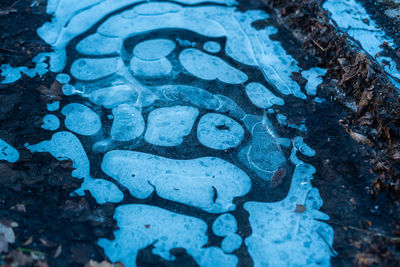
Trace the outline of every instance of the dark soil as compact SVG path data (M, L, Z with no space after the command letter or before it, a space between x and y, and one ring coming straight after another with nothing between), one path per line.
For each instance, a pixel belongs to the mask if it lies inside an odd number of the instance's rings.
M339 255L331 259L334 266L399 266L400 236L399 203L400 169L396 158L400 134L398 129L400 120L398 97L380 68L373 60L359 53L356 47L351 46L346 37L329 24L327 16L321 9L321 0L284 1L251 1L242 4L242 8L262 7L273 13L271 22L295 42L303 45L302 53L296 53L296 59L315 62L330 70L320 90L325 98L333 100L313 108L308 135L305 141L312 147L318 147L317 156L311 161L318 171L313 183L319 190L324 201L322 211L331 216L330 223L335 231L334 249ZM5 225L13 225L17 242L9 245L8 252L0 255L0 264L7 266L96 266L92 260L99 262L106 260L103 250L97 244L97 240L102 237L111 238L117 226L112 218L115 208L112 204L98 205L89 193L82 197L69 195L80 185L81 181L71 176L71 163L67 161L57 161L48 154L32 154L23 146L27 139L33 143L49 138L50 134L40 128L41 121L46 112L46 104L52 97L45 93L55 91L54 73L32 79L25 77L11 85L0 85L0 137L21 151L21 160L14 164L0 162L0 222ZM0 65L6 63L16 66L32 66L31 59L40 52L50 49L36 34L36 29L47 20L44 1L36 1L39 5L31 7L28 1L3 0L0 4ZM175 262L168 262L151 253L151 246L139 252L138 266L197 266L182 248L171 252L177 256ZM351 138L349 132L358 132L366 136L373 145L360 144ZM355 100L358 107L355 114L345 107L349 100Z

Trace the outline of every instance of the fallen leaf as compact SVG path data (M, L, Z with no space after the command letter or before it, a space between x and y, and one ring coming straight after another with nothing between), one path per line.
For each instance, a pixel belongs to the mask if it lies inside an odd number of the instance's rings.
M348 129L346 129L346 132L357 142L362 144L367 145L372 147L373 145L373 144L367 137L363 135L352 131Z
M62 245L59 245L56 250L53 256L53 258L55 258L59 257L62 252Z
M306 206L301 204L296 204L296 208L295 208L294 212L298 213L302 213L306 211Z

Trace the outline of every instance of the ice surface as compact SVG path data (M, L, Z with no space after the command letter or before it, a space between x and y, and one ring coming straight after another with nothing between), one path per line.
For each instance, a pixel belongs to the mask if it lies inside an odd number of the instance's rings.
M328 70L316 67L305 71L302 71L302 76L307 80L306 87L307 94L310 95L315 96L317 91L317 87L323 82L323 80L321 76L324 76Z
M167 85L163 86L160 86L156 88L164 98L168 101L180 101L185 103L189 103L202 108L213 110L217 109L219 107L220 103L216 97L212 94L205 90L197 87L184 85Z
M238 146L242 140L244 135L244 131L241 125L235 121L228 117L224 115L216 113L208 113L201 118L198 124L197 135L199 142L203 145L213 149L222 150L229 149Z
M205 50L211 53L218 53L221 49L221 47L219 43L212 41L207 41L203 46L204 50Z
M55 111L59 109L60 105L60 101L55 101L51 103L49 103L45 106L47 106L47 110L50 111Z
M277 170L285 167L286 160L281 150L279 143L279 137L274 133L271 122L264 118L264 120L255 116L247 116L244 121L245 124L252 136L251 143L241 150L239 154L239 159L251 169L256 172L259 177L264 180L270 181Z
M87 157L86 153L79 139L73 134L65 131L61 131L54 134L50 140L43 141L35 145L29 145L27 148L32 152L49 152L51 155L59 160L64 160L68 159L72 160L73 164L72 167L75 169L71 172L73 177L80 178L89 177L90 167L89 161Z
M143 60L133 56L130 62L130 68L134 75L137 76L157 77L161 76L165 76L169 74L172 70L172 66L170 62L167 58L163 58L151 61Z
M90 101L95 104L104 106L106 108L110 109L116 107L121 104L126 103L136 103L139 95L139 92L132 86L128 84L118 84L108 87L100 88L89 92L85 92L84 96L89 98Z
M270 107L274 105L284 105L284 100L281 98L276 96L269 90L263 85L257 82L253 82L246 85L246 91L247 95L253 104L260 108L264 108L265 109Z
M240 247L242 243L242 239L241 236L235 233L232 233L228 235L222 240L221 245L222 250L227 253L232 253L232 252Z
M310 182L315 172L315 168L308 164L303 163L294 156L292 162L296 165L290 189L286 198L281 201L272 203L252 202L248 202L244 204L244 208L248 211L250 215L249 219L252 230L252 234L244 240L247 246L255 267L270 266L330 266L331 247L333 240L333 229L327 224L319 220L329 220L328 216L318 210L322 205L322 201L317 189L312 187ZM296 205L304 205L307 210L299 213L295 212Z
M46 114L43 119L43 123L41 126L41 128L48 130L53 131L59 128L60 124L60 122L59 120L55 115L51 114Z
M189 135L193 126L194 122L198 115L199 111L195 108L187 106L174 106L172 107L160 108L153 111L149 114L148 119L148 126L144 137L147 142L154 145L165 146L176 146L181 144L185 136Z
M138 58L142 60L151 61L160 59L167 56L175 49L176 45L174 42L168 39L150 39L152 40L147 40L140 43L136 45L133 51L134 55Z
M145 123L142 115L140 111L135 107L131 105L127 104L122 104L117 107L112 109L113 116L114 118L111 130L111 136L113 140L120 141L129 141L133 140L138 137L141 136L144 131Z
M114 233L115 240L100 239L99 245L104 248L107 255L112 261L123 261L126 267L135 267L138 251L150 245L154 245L152 252L167 260L174 260L174 256L170 255L170 250L174 248L184 248L188 254L192 256L199 265L203 267L226 266L236 266L238 262L236 256L224 254L219 248L213 247L203 247L208 243L208 238L206 234L207 228L207 224L203 221L197 218L183 215L152 206L135 204L130 204L117 207L114 217L116 219L119 229Z
M17 162L20 156L18 150L17 150L12 146L0 138L0 161L3 160L5 160L11 163L13 163Z
M117 72L123 65L122 59L118 57L111 58L81 58L73 62L71 69L71 74L76 78L80 80L86 81L93 80L106 77Z
M232 202L233 198L245 195L250 190L251 184L250 178L241 170L237 167L221 159L213 157L206 157L188 160L183 160L171 159L145 153L133 151L114 150L105 154L102 164L102 169L105 173L113 178L129 189L130 193L135 197L143 199L149 197L154 190L161 197L170 200L197 207L211 213L220 213L235 209L235 205Z
M296 149L304 155L311 157L315 156L315 151L311 148L305 143L304 142L303 138L298 136L293 139L293 145L295 148Z
M90 108L84 105L77 103L72 103L67 105L62 109L61 113L66 116L65 121L65 126L70 130L81 135L90 136L96 134L101 128L101 123L100 118L97 113L96 113Z
M79 42L76 47L76 50L80 53L88 55L102 55L118 53L119 55L122 45L122 40L119 38L114 38L105 36L98 33L93 34L88 36Z
M59 73L61 74L57 74L56 79L60 84L68 84L70 81L70 77L69 75L64 73Z
M277 121L281 124L285 126L287 126L291 128L296 129L302 132L306 132L307 130L306 126L304 121L302 121L300 125L292 124L287 123L287 117L285 115L278 113L277 112L276 117Z
M116 203L122 201L123 197L123 193L120 191L116 185L106 180L100 179L95 179L88 177L86 177L80 188L75 191L78 195L84 195L84 191L87 190L89 191L99 204L103 204L107 202L111 202Z
M228 213L219 216L214 222L212 226L212 229L215 235L222 237L223 237L236 232L238 228L237 223L237 222L234 216Z
M189 72L193 75L201 79L208 80L213 80L218 79L223 82L230 84L237 84L244 83L248 78L246 74L234 68L224 61L218 57L207 54L197 49L193 48L188 48L181 52L179 56L180 61L182 65Z

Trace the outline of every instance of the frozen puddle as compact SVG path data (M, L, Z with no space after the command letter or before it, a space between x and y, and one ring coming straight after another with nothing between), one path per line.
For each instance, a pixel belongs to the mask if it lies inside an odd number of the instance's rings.
M278 31L270 26L258 31L250 25L255 21L269 18L267 13L257 10L239 12L231 0L185 0L152 2L135 0L49 0L47 6L48 13L53 15L52 21L44 24L37 32L54 50L41 56L49 59L49 70L56 73L65 95L62 102L50 103L41 128L54 132L51 139L26 146L32 151L38 153L48 152L57 159L70 159L73 163L72 175L82 180L82 185L75 193L80 195L90 193L99 204L114 202L117 206L114 216L118 226L114 240L102 239L98 241L111 261L121 261L127 266L135 266L139 251L152 245L152 252L166 260L174 260L171 249L182 248L201 266L237 266L242 261L253 262L255 266L330 266L333 229L324 221L330 218L319 211L322 201L317 189L311 186L315 168L296 157L303 153L302 159L314 156L315 152L303 140L302 135L307 133L306 121L292 121L287 112L291 107L287 104L318 96L317 87L326 71L318 68L302 70L291 56L287 54L279 42L269 38ZM13 162L18 161L18 152L0 139L1 158ZM2 66L5 82L13 82L25 70ZM301 72L308 82L304 89L291 78L292 72ZM276 127L289 128L290 136L278 136ZM294 212L299 204L307 208L303 213ZM41 72L39 60L36 72ZM242 231L250 225L251 231Z

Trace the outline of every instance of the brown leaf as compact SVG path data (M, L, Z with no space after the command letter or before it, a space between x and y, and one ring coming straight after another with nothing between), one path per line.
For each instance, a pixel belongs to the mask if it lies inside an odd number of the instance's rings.
M296 204L296 208L295 208L294 212L298 213L302 213L306 211L306 206L301 204Z
M53 256L53 258L56 258L60 256L62 252L62 245L59 245L56 250Z
M357 142L362 144L367 145L372 147L373 145L373 144L367 137L363 135L352 131L348 129L346 129L346 132Z

